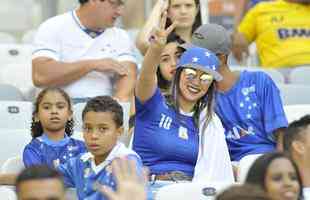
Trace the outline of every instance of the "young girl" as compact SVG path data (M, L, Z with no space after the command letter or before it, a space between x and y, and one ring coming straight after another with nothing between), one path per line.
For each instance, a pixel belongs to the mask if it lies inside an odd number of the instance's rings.
M156 75L161 54L167 40L167 35L175 28L176 22L165 30L167 13L165 12L162 18L160 28L155 34L154 40L151 44L145 57L136 88L136 123L134 135L133 146L134 150L140 155L145 165L149 167L151 176L161 180L184 180L223 181L232 182L233 178L231 166L223 128L219 120L214 113L212 109L214 89L214 81L218 81L222 78L216 70L219 64L217 57L212 53L206 49L195 47L189 49L183 53L176 67L176 71L171 88L167 98L163 96L157 85L157 79Z
M249 171L246 179L246 183L257 185L263 189L268 195L272 200L301 200L303 195L302 194L302 183L300 175L297 166L291 158L285 154L277 152L278 153L269 153L264 155L260 157L254 162Z
M23 156L23 161L26 168L33 165L45 164L51 167L56 167L71 158L76 156L81 153L86 152L86 148L84 142L69 137L73 134L73 125L74 125L72 113L72 108L69 97L61 88L46 88L40 92L36 100L32 117L31 132L33 139L24 149Z
M174 32L184 40L187 42L191 42L191 37L194 30L201 25L200 2L199 0L157 0L157 1L147 21L142 29L139 33L137 37L136 44L138 48L143 55L145 54L150 44L150 40L154 37L152 35L155 28L159 25L162 14L166 11L168 12L168 19L165 25L166 27L170 25L175 22L178 22L175 28Z

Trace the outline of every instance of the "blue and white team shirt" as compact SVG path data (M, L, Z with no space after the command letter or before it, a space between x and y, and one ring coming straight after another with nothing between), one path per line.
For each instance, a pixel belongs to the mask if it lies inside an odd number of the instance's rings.
M104 200L108 199L102 195L100 191L97 191L99 184L102 185L108 186L115 190L117 186L115 178L112 174L111 162L116 158L124 158L135 160L137 164L137 170L139 174L142 174L142 164L141 160L137 154L133 151L126 148L124 144L118 142L104 162L98 165L95 164L94 157L90 152L88 153L82 154L77 157L71 159L64 164L59 166L57 169L63 176L65 185L67 187L72 187L76 188L77 195L79 200Z
M47 135L44 134L41 136L33 139L30 143L25 146L23 153L23 160L25 167L30 167L30 166L43 164L53 168L57 167L60 163L61 165L71 158L75 157L81 153L87 152L86 146L83 141L77 140L67 136L63 139L59 141L53 141L48 138Z
M231 159L234 161L238 161L244 156L252 154L259 154L274 151L276 146L276 142L273 133L277 129L289 126L284 112L279 90L275 84L269 76L263 72L251 72L245 71L240 73L240 77L236 84L227 92L216 92L216 112L221 120L225 130L226 140L229 148Z
M136 63L136 59L134 55L134 44L130 39L126 31L119 28L114 27L106 29L101 33L98 33L94 35L82 25L77 16L75 11L71 11L64 14L53 17L41 24L35 37L34 43L35 49L33 53L32 59L40 57L46 57L51 58L57 61L66 62L74 62L89 59L95 59L110 58L120 62L128 61L129 62ZM100 95L112 95L113 85L112 85L114 74L92 71L80 79L65 86L63 88L69 95L72 98L81 98L92 97Z
M199 135L198 128L195 126L192 114L186 114L184 113L179 116L171 106L167 105L165 98L157 87L155 94L148 100L142 104L137 97L135 101L136 105L136 117L133 144L133 148L141 157L144 165L146 165L150 170L150 174L161 174L172 171L180 171L190 176L193 176L199 149Z

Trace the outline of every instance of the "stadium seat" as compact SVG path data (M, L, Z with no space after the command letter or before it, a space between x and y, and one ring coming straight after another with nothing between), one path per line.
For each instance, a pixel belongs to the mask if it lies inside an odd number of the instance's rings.
M232 185L231 184L223 183L218 182L220 183L178 183L165 186L164 186L158 190L158 191L155 195L155 200L187 200L191 199L200 200L208 200L215 199L215 196L225 189Z
M1 186L0 189L0 199L3 200L17 200L17 197L13 189L11 189L5 186Z
M310 102L310 97L309 93L310 89L310 85L306 85L288 84L278 84L278 86L280 90L283 104L285 105L304 104L309 104Z
M0 83L3 83L12 85L18 88L23 94L26 100L31 100L29 99L33 98L35 88L32 82L31 68L31 64L29 63L17 63L15 64L9 64L0 68Z
M0 32L0 43L5 43L5 44L9 43L7 44L12 43L16 43L16 38L8 33L4 32Z
M241 71L245 70L250 71L262 71L269 75L276 84L284 84L284 82L285 80L283 75L278 71L274 69L266 69L258 67L253 67L237 66L231 66L231 68L230 69L234 71Z
M30 142L32 138L30 132L30 128L26 128L28 129L0 129L1 138L0 143L1 148L0 149L0 167L4 164L7 159L14 157L18 155L22 155L23 150L26 145Z
M306 115L310 115L310 101L309 104L293 105L286 105L285 104L284 109L288 122L291 123L293 121L297 120Z
M292 70L290 74L290 82L293 84L301 84L310 85L310 66L301 66L303 67L298 67Z
M259 154L254 154L256 155L251 155L245 156L239 161L238 168L238 172L237 181L241 183L244 183L247 176L249 170L252 165L256 159L260 156L262 156Z
M23 35L21 41L23 44L33 44L34 39L36 32L36 30L34 29L33 29L26 31Z
M0 65L1 67L11 63L24 63L31 64L31 59L33 47L32 45L22 44L0 44Z
M5 31L12 32L21 32L27 30L28 30L34 26L35 22L39 22L36 20L40 20L40 1L32 0L22 0L24 1L16 0L1 0L0 13L0 19L1 29Z
M8 84L0 83L0 101L23 101L24 99L23 93L17 88L15 86ZM1 80L0 82L2 82Z
M0 129L23 129L30 130L32 115L32 103L30 102L16 101L1 101L0 104Z
M21 156L16 156L12 157L6 160L1 167L1 173L20 173L25 167Z

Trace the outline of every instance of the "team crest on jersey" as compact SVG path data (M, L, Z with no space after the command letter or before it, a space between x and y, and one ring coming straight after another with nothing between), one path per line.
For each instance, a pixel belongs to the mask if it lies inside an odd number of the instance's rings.
M184 140L188 140L188 130L184 127L181 126L180 125L178 134L179 138L180 138Z
M54 160L53 159L53 164L56 169L60 164L60 160L58 159Z

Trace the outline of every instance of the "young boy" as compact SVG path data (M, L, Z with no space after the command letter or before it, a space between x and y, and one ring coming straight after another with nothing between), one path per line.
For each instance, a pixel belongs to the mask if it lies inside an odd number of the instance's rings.
M137 164L137 170L142 172L142 163L138 155L133 151L126 148L124 144L117 141L123 130L123 114L122 107L117 102L117 101L108 96L98 96L88 101L82 113L83 127L83 135L89 153L81 154L62 165L61 165L56 169L64 176L64 182L66 187L76 187L78 198L81 200L99 200L106 199L98 190L99 183L101 185L108 186L114 189L116 188L116 182L114 176L112 176L111 163L115 158L126 158L130 160L134 160Z
M139 156L133 151L127 148L117 140L123 131L123 113L122 108L118 103L118 102L109 96L98 96L88 101L82 113L83 127L83 134L88 153L83 153L69 160L64 164L59 165L56 169L62 174L65 186L76 188L77 194L79 200L107 200L100 191L101 185L106 186L115 190L116 188L116 182L115 178L112 174L112 169L111 165L112 161L118 158L124 158L132 161L136 163L136 167L137 173L142 175L142 162ZM16 175L10 174L0 174L0 184L5 184L12 185L15 181Z

